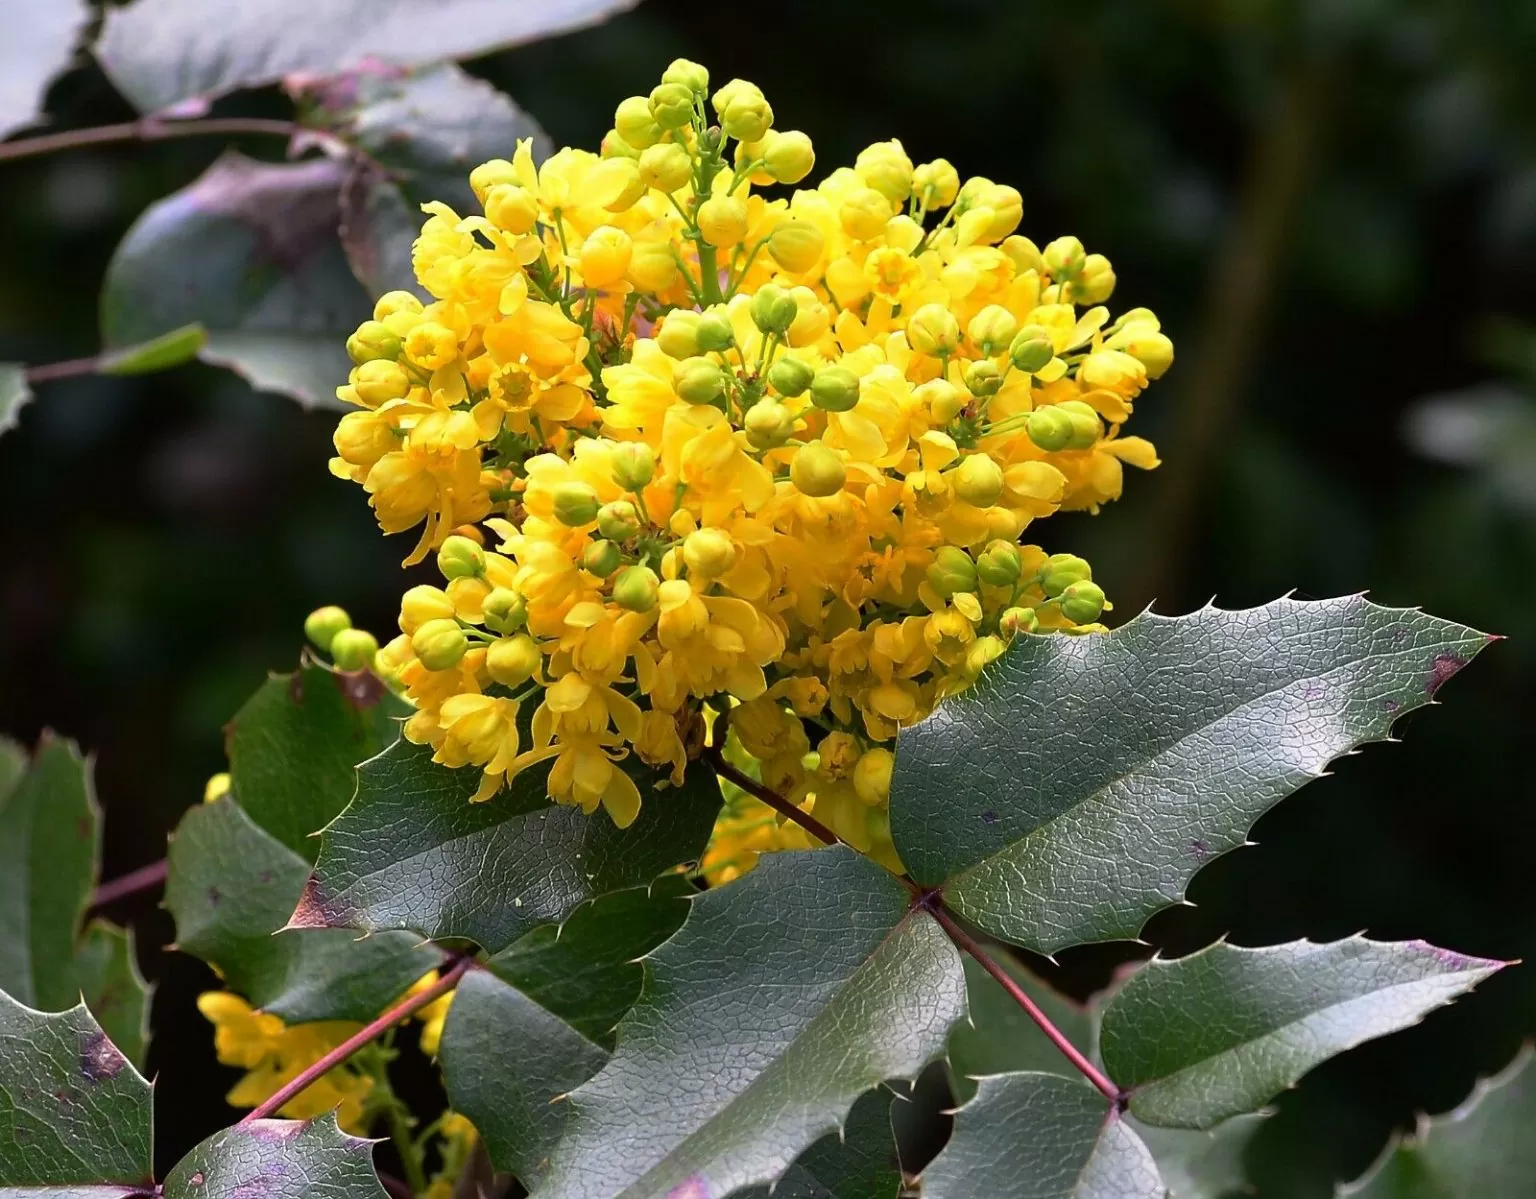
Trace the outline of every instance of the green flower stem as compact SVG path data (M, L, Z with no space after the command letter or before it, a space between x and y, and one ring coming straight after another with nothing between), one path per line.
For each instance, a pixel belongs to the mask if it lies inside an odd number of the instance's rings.
M803 811L773 790L730 764L726 759L718 746L709 746L703 753L716 773L773 808L826 844L836 844L840 840L833 832L813 816Z
M719 279L716 248L701 239L697 243L701 279L700 284L703 298L707 306L723 302Z
M428 1185L419 1150L413 1139L409 1119L403 1106L392 1094L386 1110L390 1128L391 1138L401 1159L406 1176L405 1180L413 1194L420 1195L426 1192Z

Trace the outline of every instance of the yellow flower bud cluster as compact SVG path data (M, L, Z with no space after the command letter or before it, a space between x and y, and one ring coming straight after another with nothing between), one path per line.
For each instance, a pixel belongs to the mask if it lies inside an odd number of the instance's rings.
M775 129L773 108L755 85L735 79L712 91L706 69L679 59L650 94L623 100L599 153L565 148L536 165L528 142L471 173L480 215L431 204L412 261L429 303L391 292L347 344L357 367L337 394L354 408L338 425L333 470L362 484L386 532L421 528L411 563L436 550L445 585L406 592L398 638L377 654L378 667L417 705L405 733L449 765L481 768L483 799L531 764L552 759L550 795L629 824L642 800L624 759L665 767L673 780L724 715L764 779L858 846L894 863L885 816L892 740L1025 632L1095 630L1106 601L1083 560L1023 543L1029 525L1060 510L1094 510L1121 495L1123 466L1156 467L1152 444L1121 432L1138 394L1172 363L1172 345L1149 310L1109 313L1114 271L1070 236L1040 246L1019 234L1021 194L939 160L915 165L897 140L875 144L809 187L815 152L805 134Z

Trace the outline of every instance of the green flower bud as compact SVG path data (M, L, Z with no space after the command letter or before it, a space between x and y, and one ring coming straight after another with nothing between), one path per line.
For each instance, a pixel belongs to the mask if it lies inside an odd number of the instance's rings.
M509 687L516 687L531 678L541 664L542 656L538 647L531 637L525 634L498 639L487 648L485 663L487 672L496 683Z
M674 390L687 403L699 405L712 403L722 395L726 386L726 374L719 365L707 359L700 357L685 361L677 371L674 380Z
M1009 310L1000 305L992 304L985 307L972 318L967 327L968 337L988 355L996 355L1010 344L1018 328L1018 321Z
M411 646L417 657L428 670L437 671L447 670L456 666L464 656L468 646L467 638L464 631L455 619L433 619L421 625L411 637Z
M1090 254L1085 257L1081 273L1073 280L1069 289L1072 300L1079 304L1101 304L1109 299L1115 288L1116 276L1108 259L1102 254Z
M1029 414L1026 424L1026 431L1030 439L1037 447L1048 452L1054 452L1064 449L1072 438L1073 426L1070 417L1059 411L1059 404L1036 409Z
M1000 618L999 625L1002 632L1010 637L1020 633L1036 633L1039 627L1039 619L1035 609L1024 607L1011 607L1003 612Z
M1030 326L1020 331L1009 346L1010 359L1016 368L1027 373L1034 373L1043 369L1055 356L1054 346L1046 331L1036 326Z
M483 548L470 538L458 534L446 538L437 555L437 565L446 579L483 575L485 567L485 557Z
M981 508L991 507L1001 495L1005 483L1002 468L986 453L975 453L967 456L949 473L955 493L965 502Z
M615 581L612 594L615 603L628 610L638 612L649 612L656 604L660 581L658 577L650 568L643 566L630 566L619 573Z
M669 357L679 360L690 358L698 354L701 348L698 342L698 329L702 314L684 309L674 309L666 315L656 336L657 346Z
M840 491L846 480L846 467L838 453L818 440L799 447L790 465L791 482L802 494L813 497L828 497Z
M651 117L662 130L681 129L692 121L694 96L690 89L680 84L662 83L652 90L649 97L649 109Z
M860 391L860 380L851 369L840 366L829 366L815 372L810 388L812 402L817 407L829 412L843 412L852 409L858 402Z
M1085 560L1075 555L1065 553L1049 556L1042 572L1042 588L1047 596L1058 597L1072 584L1091 579L1092 571L1090 564Z
M1088 624L1097 620L1105 608L1105 594L1099 586L1090 580L1082 580L1067 586L1060 596L1062 613L1075 624Z
M662 131L651 114L649 98L636 96L625 99L616 109L614 127L622 139L637 150L642 150L656 143L661 139Z
M975 590L978 578L976 565L965 551L953 546L944 546L939 549L932 564L928 568L926 574L927 580L942 597L948 598L960 592L970 592Z
M346 349L355 364L375 360L396 360L401 353L402 343L400 337L380 321L369 320L362 323L346 342Z
M582 564L585 570L600 578L606 578L617 570L621 564L621 553L618 545L609 540L603 539L590 542L583 551Z
M591 523L596 517L600 507L600 501L595 491L589 484L572 480L560 484L554 489L553 502L554 515L561 523L571 527L578 527Z
M1097 412L1085 402L1080 400L1070 400L1055 406L1071 423L1071 434L1067 443L1069 449L1080 450L1092 448L1097 442L1102 432L1102 426Z
M783 403L765 397L746 411L743 424L749 443L758 449L764 450L784 444L794 433L795 419L793 414Z
M1078 238L1071 236L1063 236L1052 241L1043 250L1042 257L1047 269L1054 278L1072 278L1083 270L1086 258L1084 247Z
M798 312L798 304L792 295L784 289L772 284L765 284L754 295L748 311L755 325L762 333L782 335L787 332Z
M331 643L330 652L336 666L343 671L354 672L370 668L379 649L377 639L370 633L362 629L349 628L339 631Z
M482 613L486 627L492 631L501 634L510 634L523 626L527 617L526 602L522 596L508 588L495 588L482 600Z
M597 528L602 537L613 542L625 542L639 534L641 527L641 522L636 506L628 501L619 500L603 505L597 516Z
M722 351L734 345L734 331L728 318L722 311L710 311L701 314L696 328L696 338L699 350L705 353Z
M638 441L619 443L614 449L611 460L612 475L616 483L627 492L639 492L654 479L656 461L654 452L648 444Z
M778 358L767 371L767 383L782 396L790 398L802 395L811 384L816 372L807 362L793 355L786 354Z
M389 401L405 397L411 388L410 378L404 368L395 360L375 359L364 363L355 368L351 375L352 384L360 400L369 407L377 407Z
M922 384L914 390L914 397L926 406L936 425L946 425L960 415L971 398L945 379L934 379Z
M977 574L982 581L992 586L1003 587L1011 586L1021 577L1022 563L1018 547L1012 543L1001 540L993 540L983 551L977 560Z
M970 394L977 397L988 397L995 394L1000 389L1003 380L1001 371L996 364L986 358L969 363L964 371L963 380Z
M680 85L701 96L707 94L709 83L709 71L701 65L684 58L677 58L671 62L662 75L662 83Z
M669 142L650 146L640 153L638 162L641 180L647 185L669 193L677 190L689 182L692 174L692 162L687 151L680 144Z
M762 139L772 126L773 112L762 93L753 85L748 85L732 93L723 109L717 109L721 128L726 136L742 142L756 142Z
M798 183L808 175L814 165L815 157L811 140L804 132L794 131L775 132L771 130L765 138L762 150L762 158L766 172L778 183L787 184Z
M317 609L309 614L304 623L304 631L308 640L324 653L331 653L332 641L338 633L351 627L350 615L342 608L334 605L328 605Z

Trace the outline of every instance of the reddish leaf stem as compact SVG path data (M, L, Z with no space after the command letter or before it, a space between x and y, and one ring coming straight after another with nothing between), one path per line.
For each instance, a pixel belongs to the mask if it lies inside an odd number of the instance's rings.
M466 954L458 958L434 984L420 992L407 997L307 1068L239 1121L241 1125L270 1117L319 1078L390 1028L455 988L465 973L473 964L473 958Z
M96 909L163 884L167 876L168 862L162 859L104 883L97 887L89 905L91 909Z
M152 141L194 136L258 134L290 137L303 132L315 133L292 121L240 117L187 120L168 120L161 117L149 116L136 121L52 133L0 144L0 161L90 146L135 141Z
M754 778L730 764L716 745L705 748L704 755L718 774L771 807L791 821L797 824L826 844L835 844L840 840L827 826Z
M930 905L928 910L954 942L977 961L1023 1009L1058 1049L1084 1076L1114 1104L1119 1105L1125 1097L1120 1088L1090 1061L1057 1027L1015 980L987 952L977 941L958 924L940 901Z

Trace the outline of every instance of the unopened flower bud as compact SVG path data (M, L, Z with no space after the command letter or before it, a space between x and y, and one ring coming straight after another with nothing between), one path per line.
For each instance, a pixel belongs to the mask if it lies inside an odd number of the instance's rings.
M469 183L478 201L483 205L490 190L498 184L517 183L516 167L506 159L496 158L481 164L472 169L469 176Z
M624 141L638 150L642 150L656 143L661 139L662 131L652 115L648 97L628 97L618 105L615 114L614 127Z
M425 309L421 299L413 293L405 290L395 290L384 293L374 304L373 319L383 322L388 318L397 314L419 314Z
M498 639L487 648L485 662L486 671L496 683L509 687L516 687L531 678L540 666L542 656L536 643L526 634Z
M1025 607L1012 607L1005 610L1000 617L999 626L1004 634L1011 637L1020 633L1033 633L1039 630L1039 618L1034 609Z
M920 307L911 315L906 328L907 339L912 348L920 353L937 356L954 353L959 341L959 326L954 314L942 304L930 303Z
M615 446L610 461L614 480L624 491L639 492L654 479L656 461L654 450L644 441L622 442Z
M1066 448L1073 435L1073 423L1068 415L1060 411L1059 404L1038 408L1030 413L1026 422L1026 432L1032 442L1039 448L1048 452L1056 452Z
M789 216L781 220L770 235L767 247L769 254L780 267L793 274L802 274L814 268L821 258L825 249L825 237L820 228L810 221Z
M890 202L879 192L867 187L854 191L844 198L838 210L839 222L844 232L856 240L867 241L881 236L894 213Z
M801 395L810 385L816 373L812 367L802 359L791 354L786 354L778 358L767 371L767 380L770 386L782 396L791 398Z
M1072 282L1069 291L1072 301L1081 304L1100 304L1109 299L1115 289L1116 277L1108 258L1100 254L1088 254L1085 259L1081 272Z
M686 150L680 144L669 142L650 146L640 153L638 163L641 177L647 185L669 193L675 191L688 183L692 175L692 162Z
M679 276L679 268L670 243L662 239L652 238L637 242L631 257L628 280L642 291L655 294L666 291L674 285Z
M697 215L697 223L701 236L710 245L719 248L728 248L739 243L746 234L748 225L747 207L744 199L731 195L721 194L712 196L700 205Z
M783 444L793 435L795 423L794 414L784 404L772 399L764 398L753 405L745 414L743 424L749 443L758 449L769 449Z
M814 165L815 157L811 140L805 133L798 131L769 131L763 142L761 155L765 170L777 182L783 184L797 184L809 174Z
M996 364L987 358L968 363L963 374L963 381L970 394L977 397L990 397L1000 389L1003 381L1002 373Z
M944 546L937 551L934 562L928 567L926 574L927 580L942 597L949 598L957 593L975 591L978 577L976 565L964 550L953 546Z
M1029 327L1019 332L1010 344L1009 351L1010 360L1016 368L1027 373L1038 372L1051 362L1055 355L1054 344L1045 331L1035 327Z
M393 360L398 358L402 348L401 338L379 320L370 320L362 323L346 342L346 349L354 363L361 364L374 360Z
M1090 580L1081 580L1066 587L1060 595L1062 613L1075 624L1087 624L1098 620L1105 607L1105 594L1099 586Z
M1174 348L1170 338L1158 331L1138 332L1120 342L1119 348L1142 363L1148 379L1156 379L1162 376L1173 362Z
M965 457L952 472L952 484L956 494L964 501L977 507L986 508L994 504L1002 493L1004 482L1003 469L986 453L974 453Z
M621 551L615 543L609 540L603 539L590 542L583 551L582 561L583 569L600 578L606 578L617 570L622 563Z
M1018 328L1018 321L1008 309L1000 305L992 304L983 308L972 318L967 327L967 335L987 355L996 355L1010 345Z
M834 495L841 491L846 480L846 466L836 451L818 440L799 447L791 464L790 472L793 485L804 495L820 498Z
M617 130L611 130L604 134L599 144L599 156L604 159L619 158L638 159L641 152L624 140Z
M332 642L338 633L351 628L350 616L342 607L329 605L317 609L309 614L304 623L304 631L307 638L311 643L324 653L331 653Z
M468 644L464 630L455 619L444 618L427 621L411 635L411 646L417 657L428 670L437 671L447 670L457 666L467 650Z
M482 614L487 629L500 634L510 634L521 628L526 621L526 602L520 594L507 588L495 588L482 600Z
M752 298L749 309L750 318L762 333L782 335L786 333L797 315L798 307L795 298L782 288L772 284L763 284Z
M602 537L608 540L622 543L638 535L641 528L641 521L635 505L629 501L619 500L603 505L597 516L598 531Z
M730 535L719 529L706 527L689 534L683 544L683 557L690 573L706 578L714 578L730 570L737 558L737 549Z
M960 415L971 398L945 379L935 379L922 384L914 390L914 398L925 405L937 425L946 425Z
M1039 249L1033 241L1020 235L1013 235L1006 238L1000 247L1013 264L1018 275L1023 275L1030 270L1043 275L1045 268L1043 258Z
M372 634L362 629L348 628L339 631L330 644L330 654L338 669L348 672L354 672L370 668L379 649L378 642Z
M453 603L442 589L428 585L417 585L408 589L402 597L399 625L403 633L412 634L422 625L434 619L452 619L456 613Z
M894 756L889 749L878 746L865 751L858 760L853 772L853 782L856 795L863 803L872 807L881 805L889 801L894 763Z
M894 206L899 206L905 202L912 189L914 178L914 166L898 140L872 144L860 152L855 161L855 170L866 185L879 192Z
M677 370L674 380L674 388L679 397L689 404L711 404L721 396L726 386L726 376L721 367L713 361L701 357L687 360Z
M594 522L601 505L596 492L588 483L572 480L561 483L553 489L553 511L557 520L570 527L578 527Z
M1077 450L1092 448L1097 442L1102 432L1102 426L1097 412L1085 402L1080 400L1070 400L1054 406L1070 420L1071 431L1066 448Z
M484 203L487 219L500 230L517 235L528 233L538 220L538 207L536 198L525 188L515 184L498 184L489 191Z
M404 368L394 360L376 359L362 363L352 373L352 384L360 400L370 407L377 407L389 401L405 397L411 388L410 379Z
M1041 585L1046 595L1054 598L1061 595L1073 583L1091 580L1092 569L1087 561L1075 555L1063 553L1050 556L1043 569Z
M680 84L662 83L652 90L648 99L649 112L656 124L663 130L677 129L690 124L693 114L693 93L689 88Z
M478 577L484 573L486 562L483 548L471 538L460 535L452 535L443 542L437 554L437 565L445 578Z
M941 158L919 166L914 169L912 188L920 203L930 210L946 207L954 202L959 190L960 182L956 169L946 160Z
M704 66L684 58L677 58L671 62L662 75L662 83L680 85L701 96L707 94L709 83L709 72Z
M1018 548L1015 544L998 539L990 542L977 559L977 572L980 579L988 585L1000 587L1012 586L1019 578L1022 572L1022 561Z
M730 320L723 311L712 310L700 314L695 334L699 352L706 353L724 351L734 344L734 332Z
M826 411L841 412L850 410L858 403L860 392L860 379L851 369L841 366L829 366L815 372L810 388L812 401L815 406Z
M690 358L698 354L701 350L697 336L701 314L687 309L675 309L667 313L655 337L658 347L669 357L680 360Z
M647 612L655 607L661 581L650 568L643 566L631 566L620 572L615 581L612 594L615 603L628 610L638 612Z
M1047 269L1053 278L1072 278L1081 272L1085 264L1086 254L1080 239L1070 235L1058 238L1049 243L1042 252L1042 258Z
M753 85L748 84L730 93L724 107L720 107L718 92L715 101L721 129L726 136L744 142L756 142L765 137L773 122L773 111L760 90Z
M626 277L634 244L627 232L606 224L594 230L583 242L579 250L578 264L585 286L598 289L612 288Z

